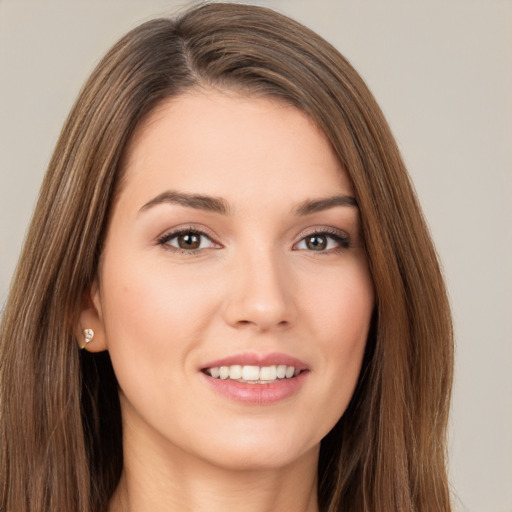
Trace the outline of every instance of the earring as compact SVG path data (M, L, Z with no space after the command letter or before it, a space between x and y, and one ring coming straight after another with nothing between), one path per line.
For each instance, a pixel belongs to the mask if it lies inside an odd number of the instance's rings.
M84 337L84 343L81 348L82 349L84 349L86 346L88 344L93 340L94 336L94 331L91 329L84 329L82 333Z

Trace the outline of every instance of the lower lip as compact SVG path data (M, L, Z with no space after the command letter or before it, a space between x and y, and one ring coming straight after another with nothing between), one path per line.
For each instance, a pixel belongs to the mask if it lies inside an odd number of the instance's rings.
M228 379L217 379L203 373L200 374L212 388L218 393L232 400L248 404L261 405L276 403L290 397L298 392L304 383L309 372L304 371L294 378L280 380L267 384L252 384L239 382Z

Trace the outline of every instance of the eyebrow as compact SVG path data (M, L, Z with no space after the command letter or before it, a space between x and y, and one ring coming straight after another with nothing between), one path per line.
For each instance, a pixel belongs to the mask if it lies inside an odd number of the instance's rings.
M177 204L186 207L227 215L230 214L230 208L228 204L224 199L216 197L172 191L166 191L152 199L141 208L140 212L145 211L154 206L167 203L170 204Z
M293 214L299 216L303 216L326 210L338 206L343 206L358 207L357 202L354 197L346 195L337 195L314 200L307 200L301 203L295 208L293 210Z
M231 210L229 205L226 200L217 197L173 191L166 191L152 199L141 207L140 212L145 211L157 205L164 204L177 204L181 206L227 215L231 214ZM357 202L354 197L346 195L337 195L313 200L307 200L301 203L292 210L293 215L304 216L339 206L344 206L357 207Z

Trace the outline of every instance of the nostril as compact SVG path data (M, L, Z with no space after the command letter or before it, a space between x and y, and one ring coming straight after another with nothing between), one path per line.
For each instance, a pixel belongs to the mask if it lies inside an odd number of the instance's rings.
M235 327L244 328L254 327L262 330L266 330L272 328L277 328L282 329L287 327L291 324L286 320L282 320L274 324L270 323L267 325L263 322L259 321L243 320L237 320L234 325Z

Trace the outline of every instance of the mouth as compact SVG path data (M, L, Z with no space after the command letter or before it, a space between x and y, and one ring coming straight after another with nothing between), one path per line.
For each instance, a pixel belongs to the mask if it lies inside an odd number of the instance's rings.
M284 400L297 394L308 379L310 368L305 363L294 357L281 353L258 354L254 353L244 353L231 356L208 363L199 370L204 377L206 383L217 393L237 402L254 405L272 404Z
M203 369L203 373L215 379L224 380L232 380L240 383L255 384L270 384L285 380L292 379L299 376L304 370L294 366L282 364L280 365L260 366L252 365L235 365L226 366L216 366Z

